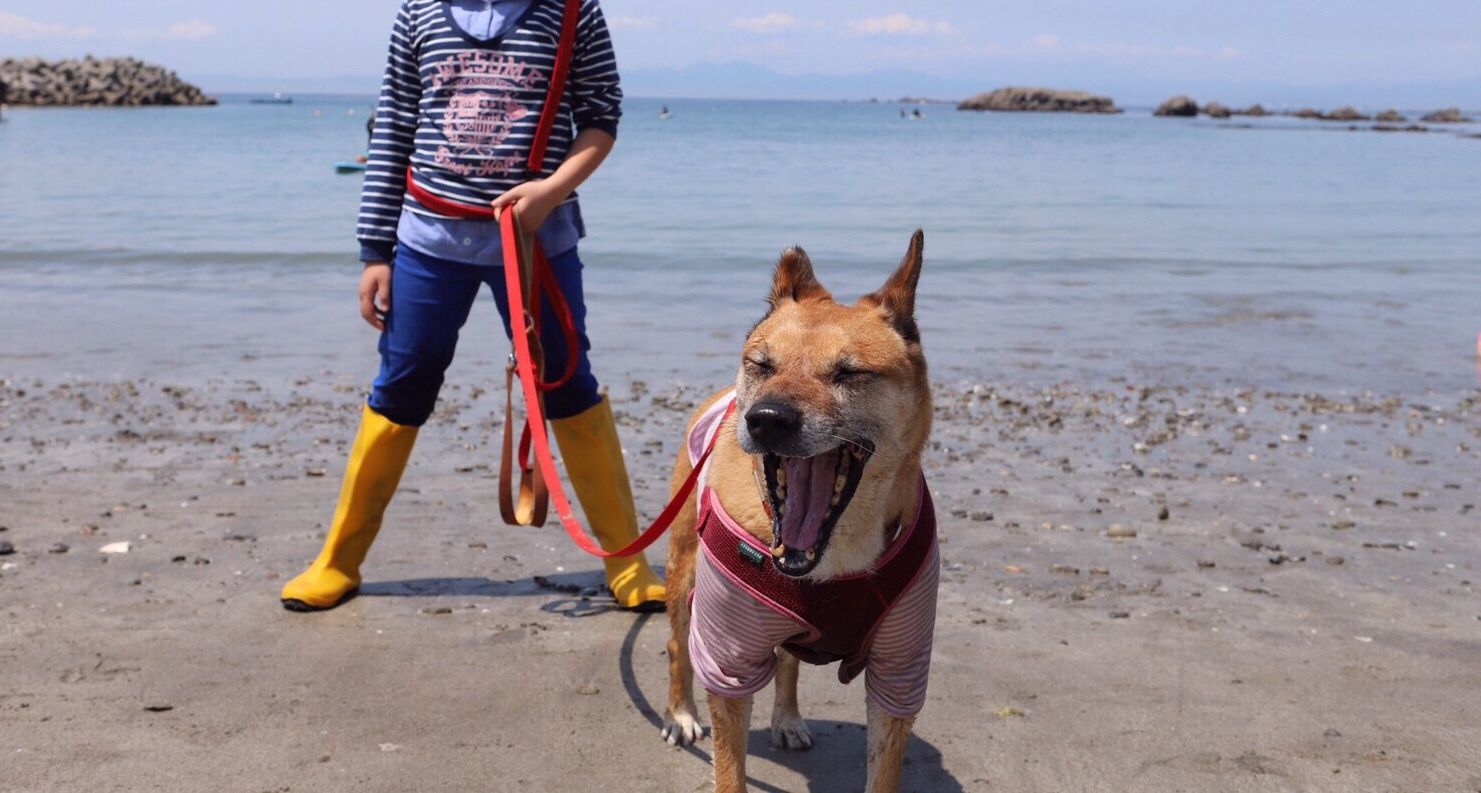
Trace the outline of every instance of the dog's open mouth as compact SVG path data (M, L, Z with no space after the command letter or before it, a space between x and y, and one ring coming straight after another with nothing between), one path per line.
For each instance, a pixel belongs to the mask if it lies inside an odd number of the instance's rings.
M866 441L851 442L810 458L786 457L770 453L763 453L766 498L769 503L773 526L773 562L778 571L791 577L800 577L813 570L821 560L838 520L850 503L860 482L863 470L873 453L873 446Z

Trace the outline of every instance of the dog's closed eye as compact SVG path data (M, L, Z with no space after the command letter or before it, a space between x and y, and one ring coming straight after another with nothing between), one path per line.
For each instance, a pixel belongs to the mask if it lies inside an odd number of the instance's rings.
M768 377L773 374L775 370L773 365L767 357L763 354L756 353L746 357L744 361L745 366L749 374L759 377Z
M834 367L833 380L835 384L844 385L859 385L868 382L878 376L878 373L851 363L841 363Z

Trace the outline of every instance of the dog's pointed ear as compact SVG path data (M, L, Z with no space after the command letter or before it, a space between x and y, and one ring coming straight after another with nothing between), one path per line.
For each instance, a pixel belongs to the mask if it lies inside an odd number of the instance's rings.
M794 246L783 251L775 267L770 304L773 309L788 301L798 302L811 299L830 299L831 295L816 279L809 257L801 247Z
M906 253L897 269L880 289L861 299L861 303L877 306L883 311L891 324L907 342L917 343L921 340L915 318L915 299L923 261L923 230L917 229L912 236Z

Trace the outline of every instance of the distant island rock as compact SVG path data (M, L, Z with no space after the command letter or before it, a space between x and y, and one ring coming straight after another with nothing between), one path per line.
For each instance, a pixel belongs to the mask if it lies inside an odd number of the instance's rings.
M1198 115L1199 108L1195 100L1185 95L1179 95L1164 101L1154 112L1154 116L1165 117L1193 117Z
M1379 122L1390 123L1396 123L1408 121L1406 117L1394 109L1388 109L1376 115L1375 120Z
M1232 111L1228 107L1216 102L1210 102L1203 109L1206 114L1212 118L1228 118L1232 115Z
M1421 117L1421 121L1431 123L1471 123L1474 119L1464 116L1458 108L1448 108L1428 113Z
M1120 113L1111 98L1082 91L1070 91L1036 87L1005 87L969 98L959 103L957 110L1018 112Z
M100 59L89 56L83 59L51 60L32 58L0 60L0 79L7 87L7 102L15 105L66 106L215 105L217 100L206 95L197 87L180 79L173 71L133 58L112 58Z
M1330 121L1365 121L1370 120L1370 116L1362 113L1352 106L1344 106L1328 113L1322 114L1320 119Z
M1232 109L1218 102L1210 102L1200 107L1194 99L1185 95L1179 95L1164 101L1154 112L1154 116L1171 117L1193 117L1203 113L1211 118L1224 119L1234 116L1251 116L1258 117L1268 115L1266 109L1258 103L1243 109Z

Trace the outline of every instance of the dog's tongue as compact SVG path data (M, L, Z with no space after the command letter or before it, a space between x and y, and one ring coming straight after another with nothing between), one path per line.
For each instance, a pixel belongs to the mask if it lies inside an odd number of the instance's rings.
M789 549L804 550L814 548L818 543L820 531L829 507L838 468L838 451L834 450L811 458L788 458L786 462L787 494L781 524L782 541Z

